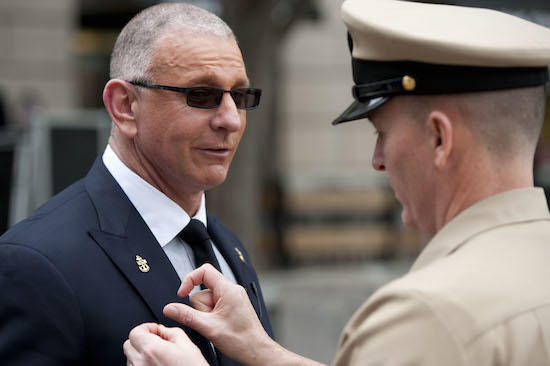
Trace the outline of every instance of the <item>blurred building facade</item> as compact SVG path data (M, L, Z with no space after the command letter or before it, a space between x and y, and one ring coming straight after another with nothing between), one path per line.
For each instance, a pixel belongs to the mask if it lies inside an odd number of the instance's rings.
M351 101L350 87L352 80L345 28L339 18L340 0L196 0L189 1L219 14L232 26L239 40L253 85L264 89L261 109L249 113L247 131L226 182L208 194L210 211L222 217L246 242L261 268L274 268L284 265L356 261L364 259L415 256L423 240L402 228L399 217L399 210L384 174L373 172L370 161L376 137L369 123L357 122L334 127L330 123ZM113 43L121 27L139 10L158 2L154 0L126 0L122 1L94 0L3 0L0 4L0 87L7 123L21 132L33 122L48 119L66 120L72 114L75 124L79 124L78 111L102 110L102 89L108 78L108 62ZM550 3L545 0L527 0L522 2L486 0L461 0L453 3L502 9L546 25L550 24ZM60 187L48 181L40 194L14 211L3 201L3 211L12 211L10 224L20 219ZM539 183L550 186L550 133L545 130L538 159ZM33 173L16 171L13 178L40 181L39 169ZM107 135L98 131L97 152L101 152ZM19 203L30 187L19 188ZM33 161L45 170L52 166Z
M294 263L345 261L385 257L403 254L403 249L412 247L415 252L420 240L415 237L408 241L396 215L396 203L389 189L385 174L375 172L371 167L371 158L376 138L373 127L364 121L334 126L330 123L352 102L351 91L352 80L350 59L345 27L340 19L340 1L321 0L317 2L323 20L317 23L302 23L297 25L282 49L284 74L280 103L283 116L279 124L283 132L277 152L280 156L281 172L285 194L283 202L286 218L283 245L287 259Z
M76 15L77 5L73 0L53 0L49 1L33 0L5 0L0 3L0 46L2 50L0 54L0 87L4 92L8 106L11 120L24 117L16 115L17 111L14 106L25 107L25 103L39 102L49 108L69 108L76 107L78 103L74 87L75 78L73 56L71 49L71 44L76 28Z
M334 127L329 124L351 101L350 85L352 81L345 29L339 18L340 1L326 0L196 0L191 2L217 13L226 19L239 38L252 83L264 89L262 108L250 113L247 131L225 184L209 193L210 212L220 215L246 242L260 265L267 268L287 264L316 263L414 255L423 240L401 228L397 206L384 175L373 171L370 163L375 137L369 123L357 122ZM77 110L102 109L101 91L108 78L109 54L120 28L138 11L157 2L153 0L108 1L104 0L5 0L0 3L0 88L7 124L24 131L37 114L51 118ZM485 0L461 0L453 3L499 8L546 25L550 24L550 4L545 0L529 0L524 2ZM550 185L549 150L550 133L545 130L538 160L539 182ZM58 191L51 189L29 204L29 211L49 194ZM25 210L21 209L11 223L25 215Z
M376 135L369 123L357 122L333 127L330 123L351 101L352 76L345 29L339 18L340 0L197 0L192 2L217 13L226 19L239 38L252 84L264 89L260 109L249 113L247 130L225 184L208 193L209 212L220 216L244 241L260 268L268 270L262 275L267 298L271 301L276 332L284 345L324 362L329 362L335 350L339 332L356 307L377 287L408 269L406 263L420 250L423 240L401 226L398 207L384 174L374 172L370 163ZM71 181L84 174L94 156L102 152L108 135L109 121L102 109L101 91L108 78L108 61L113 43L121 27L139 10L157 2L153 0L1 0L0 5L0 87L8 127L0 127L0 231L28 214L34 208ZM453 3L498 8L550 26L550 2L546 0L461 0ZM538 182L550 188L550 123L547 119L541 140L536 169ZM373 264L376 259L403 259L384 266ZM272 270L283 266L293 268L283 273ZM329 263L343 264L342 268L328 267Z
M323 19L316 23L302 23L295 27L283 48L284 75L280 103L284 116L280 122L283 133L277 153L281 156L280 175L284 183L286 224L282 242L287 258L294 262L337 262L366 259L414 257L422 247L424 240L401 226L398 205L389 189L385 174L374 172L370 165L375 139L372 127L363 121L333 127L329 123L351 103L352 76L344 26L339 17L340 1L320 0L316 2ZM546 0L528 0L520 2L508 0L417 0L423 2L483 7L501 10L550 27L550 3ZM540 185L550 189L550 115L548 113L537 156L536 181Z

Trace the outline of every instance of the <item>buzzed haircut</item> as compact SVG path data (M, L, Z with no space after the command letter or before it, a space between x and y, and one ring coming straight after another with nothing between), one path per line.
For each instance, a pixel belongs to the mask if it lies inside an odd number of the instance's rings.
M458 107L463 115L470 124L471 131L478 135L482 142L493 155L509 158L511 154L527 153L530 157L534 154L537 142L541 131L545 116L546 98L544 86L488 92L478 93L471 95L464 94L458 101Z
M182 29L189 30L190 33L211 35L235 39L233 32L225 22L217 16L203 9L187 3L163 3L145 9L132 18L121 31L115 43L111 57L110 68L110 78L117 78L129 81L147 81L151 75L149 69L156 40L169 31Z
M532 156L542 129L545 115L546 103L546 95L544 86L481 92L455 94L425 95L404 98L412 115L420 122L424 122L429 113L443 103L459 112L464 120L468 123L468 128L481 144L496 158L505 160L515 154L522 153Z

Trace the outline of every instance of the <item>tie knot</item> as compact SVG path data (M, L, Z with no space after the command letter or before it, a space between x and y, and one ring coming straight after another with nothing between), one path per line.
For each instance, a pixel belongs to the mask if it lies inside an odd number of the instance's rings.
M210 239L209 235L204 224L200 221L196 219L191 219L189 223L180 233L180 237L187 243L192 246L196 244L199 244Z

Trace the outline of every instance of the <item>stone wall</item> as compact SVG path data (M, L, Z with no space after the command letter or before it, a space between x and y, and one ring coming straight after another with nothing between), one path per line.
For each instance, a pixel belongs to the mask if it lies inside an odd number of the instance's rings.
M5 96L11 113L12 121L15 117L16 106L25 100L29 103L29 99L35 100L41 105L47 108L63 108L74 107L77 101L73 87L74 70L70 52L75 23L76 4L74 0L1 0L0 6L0 88Z
M299 24L288 38L283 55L283 73L284 77L280 103L282 110L282 127L283 135L279 149L286 186L291 191L297 191L332 187L367 188L379 185L386 180L382 175L373 171L370 162L375 140L372 126L364 121L334 126L330 124L353 100L351 92L352 81L350 56L348 50L345 26L340 18L340 8L342 1L326 0L318 0L322 18L319 22Z

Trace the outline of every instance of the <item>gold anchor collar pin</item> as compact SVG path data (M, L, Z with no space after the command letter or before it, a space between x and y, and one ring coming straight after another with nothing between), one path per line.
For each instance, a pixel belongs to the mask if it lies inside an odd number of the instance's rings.
M150 267L147 262L147 260L138 255L136 255L136 263L140 271L144 273L149 272L150 268Z
M234 249L238 256L240 260L244 263L246 263L246 261L243 254L239 249L235 247Z

